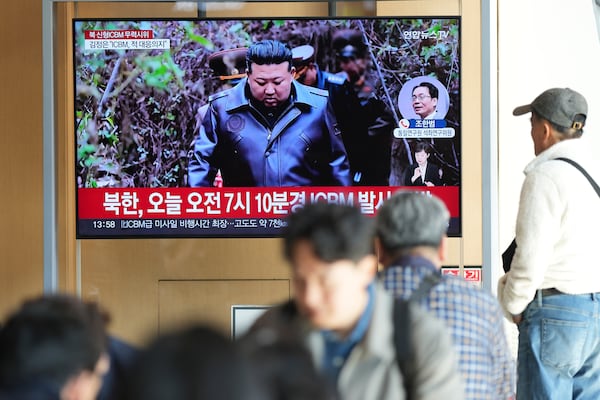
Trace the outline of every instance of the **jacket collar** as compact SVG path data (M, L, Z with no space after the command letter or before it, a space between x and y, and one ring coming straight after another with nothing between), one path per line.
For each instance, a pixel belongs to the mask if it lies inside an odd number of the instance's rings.
M586 147L586 141L582 138L578 138L576 139L568 139L557 142L539 154L525 167L524 172L526 174L535 168L543 162L555 159L559 157L575 158L580 159L583 154L587 153L589 144Z

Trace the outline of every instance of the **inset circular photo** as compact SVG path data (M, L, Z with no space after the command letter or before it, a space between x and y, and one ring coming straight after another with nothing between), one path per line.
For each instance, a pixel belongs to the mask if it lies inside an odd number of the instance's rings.
M423 76L412 78L403 85L398 96L398 107L403 119L444 119L448 111L450 102L448 92L442 83L434 77L428 76Z

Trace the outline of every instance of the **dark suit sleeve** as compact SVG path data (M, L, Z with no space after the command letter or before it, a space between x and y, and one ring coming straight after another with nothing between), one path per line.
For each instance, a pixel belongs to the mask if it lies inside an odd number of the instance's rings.
M412 181L412 177L414 174L415 168L417 168L417 164L412 164L407 167L407 168L404 173L404 185L407 186L423 186L424 184L422 178L422 177L417 178L413 183Z
M343 142L342 135L330 102L327 102L327 105L325 113L326 130L329 137L331 149L331 157L329 162L329 166L331 173L332 181L332 185L341 186L349 186L351 183L349 164L346 150Z
M442 184L441 180L439 176L439 167L435 164L432 163L428 163L426 173L425 181L431 182L435 186L439 186Z

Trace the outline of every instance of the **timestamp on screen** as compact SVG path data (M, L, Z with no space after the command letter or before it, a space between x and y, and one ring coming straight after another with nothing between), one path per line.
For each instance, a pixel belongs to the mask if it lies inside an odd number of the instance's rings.
M92 222L92 225L94 229L114 229L116 226L116 222L113 220L96 220Z

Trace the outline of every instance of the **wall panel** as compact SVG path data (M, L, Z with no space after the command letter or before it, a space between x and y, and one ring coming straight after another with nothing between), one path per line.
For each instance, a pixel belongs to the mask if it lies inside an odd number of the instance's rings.
M162 332L199 321L210 324L228 335L231 333L231 305L253 305L258 306L274 304L289 298L290 292L289 280L229 280L197 281L183 280L181 281L160 281L158 285L159 306L158 310L159 320L159 331Z
M0 319L19 305L24 298L40 293L43 289L43 240L42 219L43 203L42 180L42 66L41 21L42 8L40 0L23 0L3 3L0 18L0 71L2 75L2 87L0 91L0 184L0 253L2 257L0 264Z
M461 5L461 0L393 0L389 1L377 1L377 14L384 16L417 16L424 15L443 16L460 15Z

